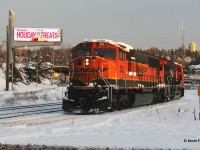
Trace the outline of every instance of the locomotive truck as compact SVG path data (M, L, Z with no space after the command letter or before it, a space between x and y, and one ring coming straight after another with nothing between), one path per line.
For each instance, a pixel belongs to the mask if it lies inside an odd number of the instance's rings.
M114 42L110 40L90 40L79 43L71 51L71 60L69 63L69 85L65 93L65 97L63 97L63 102L62 107L64 111L69 112L79 109L84 112L97 111L101 112L135 106L154 104L173 100L184 96L184 77L182 65L166 59L158 57L147 55L139 52L129 45L122 42Z

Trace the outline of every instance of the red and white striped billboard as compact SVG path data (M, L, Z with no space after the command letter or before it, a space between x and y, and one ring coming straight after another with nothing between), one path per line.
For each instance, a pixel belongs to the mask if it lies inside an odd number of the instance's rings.
M62 42L61 31L61 29L57 28L14 28L14 41L26 42L30 41L31 42Z

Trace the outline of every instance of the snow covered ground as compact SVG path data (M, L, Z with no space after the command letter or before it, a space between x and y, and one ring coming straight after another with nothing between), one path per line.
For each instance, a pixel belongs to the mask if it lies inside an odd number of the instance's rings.
M137 148L164 148L181 149L185 148L192 149L200 149L200 122L198 117L199 109L199 98L196 90L186 90L184 97L178 100L160 104L135 108L109 113L93 115L70 115L63 112L57 112L53 114L47 114L26 116L8 119L0 119L0 143L5 144L35 144L81 146L81 147L88 146L100 147ZM5 82L1 72L0 73L0 107L33 104L37 103L56 102L61 101L62 95L65 88L52 85L47 82L42 85L33 84L28 86L22 84L14 85L14 91L5 92ZM197 120L194 120L194 109Z
M42 84L31 83L29 86L28 84L28 86L20 82L16 83L12 85L10 82L9 87L9 91L5 91L6 87L6 83L5 74L4 74L2 69L0 69L0 107L22 105L26 105L36 103L41 103L50 102L61 101L62 97L62 95L66 89L65 87L59 87L56 85L51 85L51 82L48 80L44 80Z

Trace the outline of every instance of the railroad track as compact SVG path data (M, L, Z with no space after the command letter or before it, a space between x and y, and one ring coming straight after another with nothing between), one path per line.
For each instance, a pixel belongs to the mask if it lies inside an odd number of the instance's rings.
M62 104L62 102L57 102L59 103L48 103L44 104L30 105L23 106L9 107L1 107L0 110L0 119L5 119L18 117L32 115L38 114L51 113L56 112L63 111L61 106Z
M3 119L14 118L18 117L34 115L39 114L44 114L58 112L65 112L62 109L62 102L58 102L56 103L49 103L33 105L18 106L12 107L0 107L0 120ZM172 104L170 103L160 103L162 104L158 104L157 107L164 107ZM133 109L137 110L139 109L143 110L141 105L140 107L136 108L128 108L127 110ZM82 115L82 113L78 112L74 112L76 113L70 113L68 114L77 115Z

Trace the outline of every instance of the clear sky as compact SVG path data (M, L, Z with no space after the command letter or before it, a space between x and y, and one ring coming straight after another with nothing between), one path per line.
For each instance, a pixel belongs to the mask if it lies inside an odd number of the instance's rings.
M127 43L135 47L146 49L152 47L157 47L160 49L175 49L181 46L182 41L181 38L181 22L184 21L185 39L185 45L187 48L189 43L194 41L198 45L198 49L200 49L200 0L0 0L0 41L1 41L6 39L6 25L8 25L8 16L9 10L13 10L16 14L15 23L14 27L39 27L62 28L64 33L63 37L63 41L65 44L69 44L73 46L85 39L110 39L114 41L123 42Z

